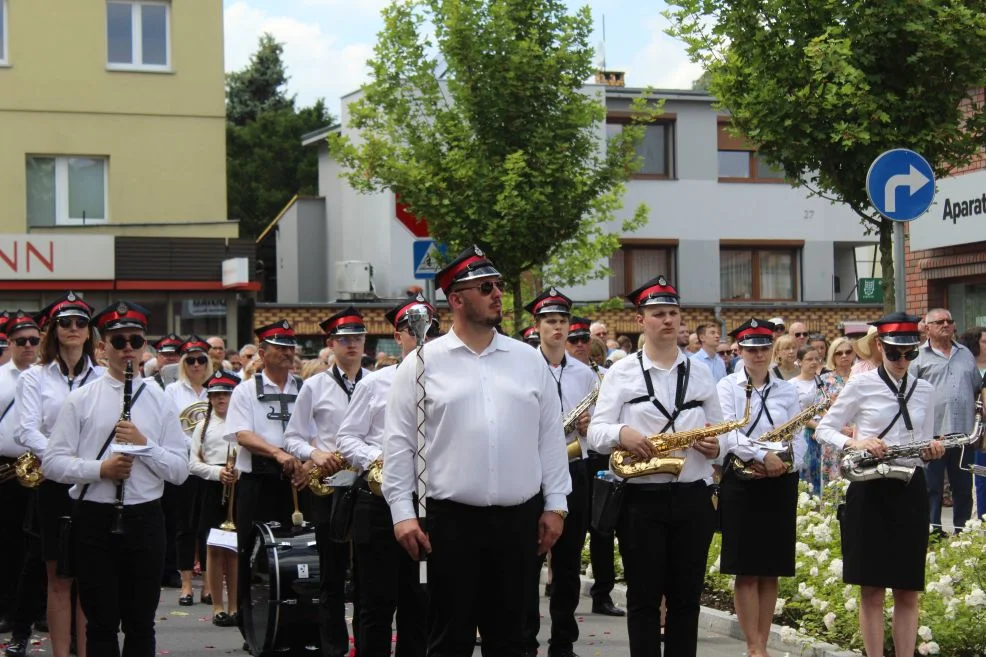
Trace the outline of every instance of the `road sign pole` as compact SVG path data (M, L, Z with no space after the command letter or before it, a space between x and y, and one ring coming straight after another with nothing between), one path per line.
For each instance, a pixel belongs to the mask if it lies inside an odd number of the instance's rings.
M904 222L894 222L893 246L895 302L895 310L899 312L906 312L906 267L904 249Z
M435 299L436 294L434 278L430 278L425 280L425 297L428 302L429 303L434 306L436 302Z

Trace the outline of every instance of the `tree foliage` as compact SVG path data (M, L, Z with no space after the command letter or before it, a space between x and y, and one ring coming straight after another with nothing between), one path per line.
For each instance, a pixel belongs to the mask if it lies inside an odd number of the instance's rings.
M301 147L301 136L328 125L334 121L321 99L310 107L296 109L294 97L286 96L284 88L287 78L281 56L282 46L267 33L260 38L258 50L243 70L227 75L227 190L229 216L240 219L241 237L256 237L295 194L317 194L318 166L316 149Z
M592 20L587 7L570 16L561 0L412 0L392 4L382 12L385 24L371 60L371 82L364 86L362 96L350 105L350 126L359 132L359 139L330 138L330 150L347 168L346 178L354 188L366 192L388 189L398 194L413 214L427 219L432 236L449 245L451 254L474 242L485 249L512 287L515 317L522 309L521 274L534 270L557 284L574 284L606 272L597 265L620 245L609 231L626 180L639 163L634 147L643 136L643 127L630 126L601 150L605 105L602 99L585 92L584 83L593 71L593 52L588 43ZM629 231L644 221L644 207L623 227ZM640 104L642 122L652 115Z
M803 186L812 193L847 204L869 228L879 230L885 304L893 308L893 265L890 252L891 222L880 217L870 205L865 192L865 176L875 156L891 148L910 148L922 154L940 177L982 152L986 115L969 91L986 85L986 4L980 0L809 0L793 3L783 0L672 0L665 14L673 24L668 33L683 39L693 60L701 62L709 74L710 90L731 114L734 128L756 145L769 162L782 165L792 184Z

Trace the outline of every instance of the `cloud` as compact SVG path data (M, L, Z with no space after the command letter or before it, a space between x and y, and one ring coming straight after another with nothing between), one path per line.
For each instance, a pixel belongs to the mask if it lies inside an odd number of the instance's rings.
M323 97L334 115L338 117L340 97L355 90L368 79L369 71L365 61L372 55L373 44L364 42L344 43L340 35L327 33L323 25L344 25L343 21L313 20L303 21L290 16L272 14L243 0L239 0L226 6L224 13L225 51L225 71L239 70L248 64L250 55L255 52L259 37L265 32L271 33L284 47L283 57L289 78L288 85L289 94L297 94L297 102L302 106L309 105ZM336 5L335 0L305 0L308 4Z
M662 89L691 89L693 82L701 76L703 71L700 65L689 60L682 43L664 33L669 24L662 15L646 19L645 23L649 37L648 43L631 55L630 63L626 67L627 86L640 87L651 86Z

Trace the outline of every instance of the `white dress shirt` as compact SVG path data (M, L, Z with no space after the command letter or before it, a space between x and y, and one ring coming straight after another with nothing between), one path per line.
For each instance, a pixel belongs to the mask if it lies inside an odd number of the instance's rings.
M480 353L475 353L458 338L454 329L423 346L426 420L424 454L427 464L427 497L476 506L516 506L543 492L545 510L567 511L566 497L571 491L558 392L540 353L521 342L494 332L492 342ZM383 493L390 506L394 523L416 517L412 497L416 491L417 431L416 352L399 364L389 395L384 438L384 466Z
M249 431L258 435L271 445L280 448L284 447L284 436L285 428L280 419L267 418L268 412L280 413L281 404L275 401L263 402L258 400L255 380L251 378L236 386L232 394L226 420L227 439L236 442L236 432ZM289 374L283 390L269 379L266 372L260 372L263 394L298 394L300 389L299 379ZM247 448L238 449L236 467L242 473L252 473L252 455ZM288 402L287 407L289 413L293 413L295 402Z
M578 404L600 384L600 379L591 368L574 358L566 356L560 365L554 367L545 358L544 362L555 383L556 394L560 388L562 412L563 417ZM565 438L568 443L576 439L580 442L583 458L587 455L586 440L585 436L579 436L577 430ZM539 353L543 356L543 352L539 349Z
M815 433L815 438L843 450L848 438L840 430L848 424L855 424L855 434L858 439L874 438L880 435L897 413L899 408L897 396L879 376L879 370L871 370L849 378L837 399L819 423ZM902 417L898 418L883 439L889 445L903 445L914 442L927 442L933 438L935 415L933 402L934 388L926 380L918 379L916 388L907 404L908 413L911 419L913 429L908 432ZM924 462L920 458L910 459L898 459L895 463L907 466L923 466ZM907 375L905 396L916 382L914 376ZM890 376L891 381L899 388L901 382Z
M609 369L604 379L588 431L589 448L601 454L609 454L619 446L619 436L623 426L629 426L646 435L660 433L669 420L648 400L629 405L630 400L647 396L648 392L641 366L650 373L656 398L672 415L677 390L678 366L688 360L688 355L679 349L677 357L670 369L662 369L655 364L641 351L642 364L636 355L619 360ZM717 424L723 420L712 372L707 366L692 362L689 371L689 377L684 402L699 401L700 406L682 411L675 420L674 431L680 432L704 427L706 423ZM712 483L714 460L707 458L694 448L673 453L686 458L683 468L677 477L666 473L641 476L629 480L628 484L637 484L704 481Z
M801 409L796 388L793 384L769 373L767 384L754 389L751 398L750 422L740 430L733 430L722 437L723 453L732 453L743 461L755 460L762 463L769 450L756 440L765 433L780 426L799 413ZM734 420L742 417L745 413L747 376L745 367L725 378L717 386L724 420ZM803 432L797 431L793 443L793 462L795 471L801 468L807 447ZM766 396L766 411L761 413L764 404L763 397Z
M204 384L197 394L189 382L184 380L178 380L166 386L164 391L175 407L176 412L180 415L182 411L192 404L199 402L208 402L208 391Z
M202 429L204 422L197 425L192 435L192 448L190 458L190 474L206 480L219 481L221 472L224 468L227 460L228 451L234 444L225 439L227 432L224 419L213 413L210 419L204 444L202 438Z
M798 397L799 405L802 410L813 404L818 393L818 385L814 379L804 380L798 377L796 377L787 381L796 387Z
M336 437L349 403L349 398L342 386L348 384L358 389L362 383L356 384L347 381L344 373L333 365L330 369L315 375L305 381L298 396L292 416L284 435L285 451L303 461L309 460L314 449L330 453L338 450ZM361 369L356 381L361 381L363 376L369 375L369 370Z
M42 467L44 477L63 483L75 484L69 491L71 497L78 498L83 484L91 484L84 500L112 504L116 499L116 481L100 479L100 463L112 456L112 447L107 448L100 460L97 455L119 419L122 407L124 383L108 375L69 394L66 398L52 432ZM134 382L134 398L131 410L131 420L145 437L150 448L149 453L135 457L130 477L125 483L124 503L132 506L161 498L165 481L179 486L188 476L189 468L185 437L172 403L156 385L143 384L139 380Z
M339 427L337 438L337 448L348 462L364 471L378 458L382 457L387 404L390 389L397 372L397 366L393 365L371 373L361 380L356 387Z
M12 361L0 366L0 456L11 458L16 458L26 451L14 441L14 429L18 424L15 400L17 381L21 372Z
M45 365L36 365L24 371L18 379L15 407L19 422L14 434L14 441L23 448L32 451L38 458L43 458L61 406L69 393L100 378L107 371L102 366L94 366L88 358L81 374L70 381L62 372L57 360Z

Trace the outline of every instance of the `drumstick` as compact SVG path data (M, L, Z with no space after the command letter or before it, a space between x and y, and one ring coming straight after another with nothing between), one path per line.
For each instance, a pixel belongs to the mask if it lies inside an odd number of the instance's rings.
M304 521L303 515L299 509L298 490L292 485L291 487L294 510L291 516L292 524L297 527L301 527Z

